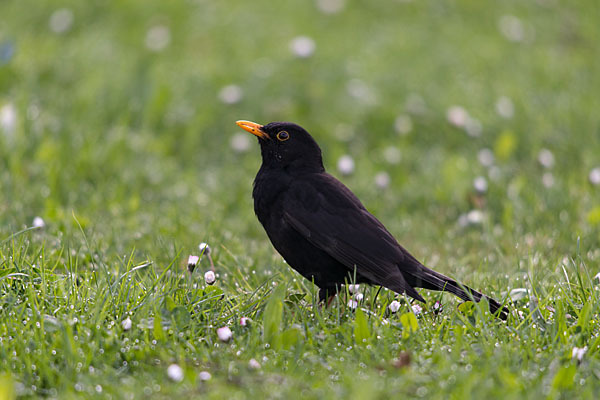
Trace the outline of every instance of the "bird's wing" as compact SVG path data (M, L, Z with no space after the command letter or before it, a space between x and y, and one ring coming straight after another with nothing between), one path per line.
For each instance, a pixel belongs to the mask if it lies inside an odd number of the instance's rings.
M329 174L312 174L309 179L298 179L293 182L285 197L284 218L287 223L315 246L325 251L348 268L350 277L356 268L356 273L368 279L373 283L381 285L400 293L405 292L412 297L424 301L417 291L407 283L400 269L410 274L419 273L420 263L398 244L396 240L376 218L368 212L352 192L340 182Z

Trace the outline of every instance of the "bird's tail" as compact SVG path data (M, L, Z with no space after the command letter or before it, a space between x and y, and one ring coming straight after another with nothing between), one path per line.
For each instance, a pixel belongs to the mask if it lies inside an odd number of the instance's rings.
M413 286L420 287L426 289L442 291L446 291L451 293L466 301L474 300L479 302L483 296L489 303L490 312L497 315L501 319L506 320L509 313L509 309L501 305L498 301L479 292L467 286L463 285L448 277L423 266L418 276L413 276L415 281Z

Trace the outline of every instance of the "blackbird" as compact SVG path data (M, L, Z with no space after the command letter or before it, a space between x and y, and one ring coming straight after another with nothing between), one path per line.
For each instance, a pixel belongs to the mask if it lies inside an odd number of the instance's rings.
M242 120L237 122L238 126L258 137L262 158L262 164L255 179L253 188L254 210L273 245L291 267L318 286L320 302L336 294L340 285L350 281L383 286L399 294L405 293L415 299L425 303L424 299L414 287L450 292L464 300L480 300L483 296L488 300L490 311L505 320L508 314L508 309L495 300L426 267L401 246L378 219L374 217L345 185L325 171L322 160L321 149L311 135L300 126L287 122L272 122L266 125Z

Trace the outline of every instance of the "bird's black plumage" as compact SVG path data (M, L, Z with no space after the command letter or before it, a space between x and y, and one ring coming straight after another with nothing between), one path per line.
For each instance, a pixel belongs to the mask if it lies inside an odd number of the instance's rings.
M492 312L505 319L509 311L496 301L478 292L426 267L401 246L378 219L369 213L357 197L343 184L325 171L319 146L306 130L295 124L284 122L274 122L263 126L249 121L237 121L240 127L258 136L262 155L262 164L254 182L253 196L255 212L274 246L290 266L319 287L321 300L335 293L339 285L353 279L357 282L383 286L398 293L404 293L420 301L425 301L414 287L450 292L465 300L487 298Z

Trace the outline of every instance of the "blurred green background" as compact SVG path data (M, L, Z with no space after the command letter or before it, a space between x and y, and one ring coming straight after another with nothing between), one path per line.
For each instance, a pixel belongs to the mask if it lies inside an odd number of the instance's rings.
M5 317L4 336L36 335L33 322L50 314L62 328L40 338L46 349L61 347L61 330L69 331L74 312L95 338L79 355L107 375L85 375L68 356L32 356L31 363L53 365L29 376L30 361L16 360L34 341L12 340L13 358L1 366L17 375L17 393L33 395L39 384L56 396L57 381L72 395L80 379L89 379L88 393L121 374L120 321L128 314L140 327L157 314L164 296L172 296L194 319L183 340L170 330L162 348L155 349L149 329L133 329L142 350L132 358L141 365L119 382L135 395L150 377L161 384L166 374L149 359L167 363L188 358L190 349L202 360L211 359L216 382L230 383L237 357L234 343L215 356L210 345L182 342L211 332L186 296L207 295L198 287L180 292L182 284L173 277L151 296L156 276L139 274L138 298L112 297L111 272L96 277L95 262L120 273L147 259L160 271L173 262L180 273L200 242L210 242L222 287L232 305L231 315L212 308L213 318L226 319L242 311L253 317L263 304L248 306L254 290L268 280L283 281L304 293L308 287L275 254L252 210L251 187L261 159L254 138L234 125L239 118L263 123L284 119L304 126L322 146L327 169L344 182L408 249L430 266L502 299L511 288L532 287L548 305L561 297L556 289L575 259L595 276L600 255L600 10L597 0L475 1L368 1L334 0L290 1L0 0L0 243ZM513 335L500 351L494 348L508 336L506 330L486 331L492 338L484 358L477 348L486 335L472 334L466 361L451 359L430 330L410 344L418 355L409 385L383 377L377 360L396 356L399 345L380 342L376 356L347 348L344 356L357 362L340 375L349 388L403 390L414 397L422 388L443 395L442 380L460 362L476 364L458 376L456 395L496 393L499 386L527 394L547 395L550 383L554 391L599 375L593 364L575 375L575 363L558 373L545 365L560 359L570 362L570 347L587 345L587 336L570 336L549 344L536 327L537 317L511 325ZM286 316L317 336L314 343L307 340L304 355L271 356L275 375L291 359L303 359L316 370L315 386L330 376L321 361L336 354L336 342L352 342L353 318L328 320L331 342L319 342L322 328L312 314L303 320L287 308ZM248 387L295 392L305 384L305 372L297 370L288 387L242 374ZM49 294L27 324L12 312L37 298L33 288ZM239 343L258 354L263 350L260 330L239 334ZM87 283L80 288L61 286L74 262ZM5 275L16 270L39 277L26 282L19 293ZM48 282L35 265L42 254L56 273ZM504 367L496 381L482 381L501 355ZM372 386L354 380L365 364ZM562 307L575 315L580 306L562 298ZM86 304L85 310L69 311L62 301ZM33 224L44 227L4 240ZM96 297L111 305L87 309ZM463 343L457 339L454 355L462 357ZM172 387L173 393L185 393L190 388ZM582 323L585 332L598 332Z
M0 5L0 100L3 120L0 138L0 228L4 236L29 224L38 215L57 231L70 232L75 218L118 251L151 249L158 237L177 241L210 237L264 238L251 213L251 181L260 163L255 144L240 138L234 120L247 119L263 122L290 120L307 128L323 147L326 164L333 173L338 157L347 153L356 160L355 174L343 180L397 233L415 237L442 237L460 216L474 207L469 202L475 177L485 177L487 185L485 216L515 238L542 229L562 240L557 245L572 246L577 236L598 236L600 187L591 185L587 175L600 164L598 9L597 2L505 1L492 4L476 1L393 1L382 4L363 1L323 0L306 2L184 1L3 1ZM378 190L374 178L381 170L390 175L390 186ZM544 148L551 153L547 169L537 160Z

